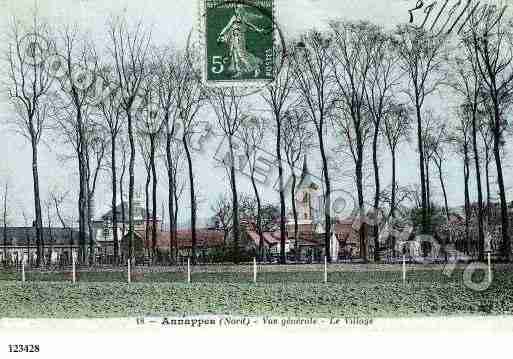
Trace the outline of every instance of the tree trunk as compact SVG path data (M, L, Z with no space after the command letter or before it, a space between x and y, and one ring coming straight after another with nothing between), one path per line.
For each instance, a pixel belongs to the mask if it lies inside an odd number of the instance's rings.
M444 207L446 214L447 221L449 222L450 218L449 217L449 212L447 194L444 180L443 179L443 175L442 160L440 159L437 161L435 158L435 163L437 167L438 171L440 184L442 189L444 200Z
M42 218L40 198L39 178L38 173L38 158L36 138L32 138L31 145L32 143L32 165L33 185L34 195L35 217L36 244L36 251L37 257L36 266L39 267L41 263L41 258L44 251L44 247L42 229Z
M126 214L124 202L124 180L126 169L126 162L125 153L123 153L123 164L119 185L120 189L121 209L122 231L122 237L124 237L126 233Z
M418 89L415 89L416 105L417 129L418 150L419 154L420 183L421 181L421 223L421 234L429 234L428 225L428 216L427 209L428 207L426 193L426 177L424 171L424 165L425 161L424 156L424 152L422 134L422 126L421 107L419 102L419 98Z
M154 258L155 258L157 247L157 184L158 180L157 175L155 160L155 150L156 152L155 143L155 134L152 134L150 140L150 162L152 174L152 235L152 249Z
M89 266L92 266L94 263L94 236L92 224L92 221L94 214L92 210L93 208L94 194L93 192L88 190L87 207L87 223L89 242Z
M254 175L254 171L252 168L250 177L252 184L252 185L257 203L257 230L259 238L258 253L258 257L260 261L262 261L263 255L263 242L264 242L262 226L261 219L261 212L262 212L260 195L259 194Z
M473 107L472 122L472 138L473 150L475 165L477 187L478 203L478 261L484 261L484 248L485 240L484 233L483 216L484 218L483 209L483 199L481 177L481 170L479 157L479 153L477 145L477 117L476 119L477 104Z
M85 199L84 200L85 195L84 190L83 180L84 174L83 175L84 169L81 153L79 149L79 197L78 201L79 213L79 226L78 249L78 260L81 261L83 260L83 253L84 249L83 247L85 243L85 212L84 214L85 207L84 203Z
M374 248L374 261L377 262L380 260L379 251L379 224L377 220L378 216L379 205L380 197L380 185L379 168L377 152L379 131L379 122L375 123L373 142L372 145L374 174L375 190L374 201L373 205L374 209L374 222L373 226Z
M134 210L133 205L134 193L135 179L134 172L136 151L135 146L133 131L132 116L131 111L127 111L127 115L128 131L130 148L129 171L129 181L128 220L129 224L128 243L128 258L131 259L133 258L133 251L134 229Z
M300 258L299 248L298 244L299 238L298 232L299 230L298 219L298 215L295 201L296 197L296 176L293 171L293 168L291 168L292 173L291 200L291 204L294 222L294 239L295 257L296 263L299 262Z
M232 197L233 226L233 238L234 256L234 260L236 264L239 262L239 252L240 230L238 197L236 181L235 159L234 155L233 146L233 136L229 134L228 138L229 142L230 158L230 177ZM281 250L284 258L284 246L282 246Z
M145 186L145 212L143 216L143 218L145 222L145 241L144 246L146 249L146 253L149 257L150 253L149 247L150 227L150 222L149 209L150 205L149 203L150 197L149 192L149 188L151 180L151 169L147 167L147 172ZM151 256L153 260L153 251L151 251Z
M425 170L426 178L425 176L426 189L426 193L427 213L428 223L430 226L431 222L431 217L432 213L431 204L431 196L430 187L431 183L430 178L430 168L429 164L430 162L430 158L425 158L426 161L425 166ZM430 227L430 234L432 229Z
M112 183L112 198L111 202L112 214L112 228L113 242L114 260L114 264L117 266L119 263L119 247L118 236L117 227L118 229L117 220L117 213L116 209L117 201L117 186L116 163L116 137L114 134L111 138L111 161Z
M490 148L486 147L486 151L485 171L486 181L487 201L487 211L491 210L490 209L491 201L490 182L490 174L489 167L490 163L489 156L489 149Z
M445 214L447 218L447 222L448 224L450 219L449 216L449 204L447 201L447 192L445 188L445 184L442 171L442 158L438 163L435 158L436 167L437 165L438 169L438 178L440 181L440 186L442 187L442 191L444 198ZM441 251L443 254L445 258L445 262L447 262L447 259L446 242L445 238L440 238L440 242ZM438 236L435 238L439 238Z
M77 152L79 171L79 199L78 203L79 209L79 228L78 251L78 258L80 263L85 263L86 236L87 196L88 187L87 184L87 173L85 151L86 142L84 137L84 133L81 108L78 108L76 114L78 137Z
M393 147L391 152L392 160L392 186L391 197L390 214L391 218L395 218L396 216L396 161L396 151L395 147ZM396 239L394 235L392 233L392 255L395 259L396 254L396 250L395 249L396 247L395 242L396 244Z
M277 160L278 164L279 184L280 211L280 246L284 249L286 240L285 241L286 231L285 222L286 218L285 195L283 172L282 158L281 149L281 125L279 113L275 113L276 124L277 128L276 147ZM280 252L280 261L283 265L286 258L282 257Z
M175 177L174 198L174 221L172 227L173 237L175 240L175 258L177 262L178 260L179 248L178 244L177 233L178 213L178 208L179 210L178 203L178 197L176 183L176 179Z
M51 256L53 249L54 238L53 236L52 225L50 216L48 216L48 226L49 240L49 244L50 260L51 262Z
M169 116L170 115L166 114L165 120L167 132L166 141L166 156L167 164L168 186L168 205L170 225L170 259L173 260L173 245L177 239L174 235L175 232L173 227L174 225L174 203L175 187L173 169L173 161L171 151L171 145L173 138L173 134L170 128L169 123Z
M494 140L494 156L496 164L497 176L497 180L499 188L499 192L501 211L502 244L501 249L502 254L503 258L507 261L511 261L511 246L509 232L509 222L508 213L503 176L501 158L500 153L500 149L498 139Z
M356 163L356 179L358 200L359 212L359 218L360 224L359 233L360 255L361 258L364 263L368 262L367 245L365 232L366 222L365 205L364 201L363 190L363 179L362 158L359 153Z
M470 235L469 231L470 221L470 207L469 184L469 179L470 175L469 168L468 149L466 144L464 147L464 185L465 207L465 248L466 254L470 254Z
M92 189L90 184L91 180L91 169L90 162L89 149L86 143L85 162L86 174L85 179L85 183L86 203L86 217L85 221L87 229L87 234L89 246L88 257L89 266L92 266L93 262L93 252L94 244L92 223L92 219L93 215L92 211L94 196L94 189Z
M390 212L390 216L395 219L396 213L395 215L396 205L396 157L395 148L394 148L391 153L392 157L392 184L391 199Z
M325 230L324 237L325 247L325 251L328 263L331 263L331 256L329 256L330 251L331 217L331 184L329 174L327 159L325 151L324 139L323 134L323 127L319 127L317 131L319 142L319 148L322 160L323 174L324 179L325 183L324 204L325 220Z
M184 136L183 141L184 147L186 154L188 166L188 170L190 193L191 221L191 229L192 259L192 265L196 265L196 248L197 244L196 223L196 209L197 205L196 200L194 182L194 178L191 153L190 152L188 140L186 136Z

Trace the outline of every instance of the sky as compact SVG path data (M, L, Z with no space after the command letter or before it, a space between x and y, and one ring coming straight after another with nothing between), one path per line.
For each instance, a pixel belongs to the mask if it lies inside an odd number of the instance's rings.
M39 13L53 25L76 24L88 32L100 43L105 43L106 25L109 16L122 14L134 21L140 20L152 29L153 42L160 45L172 44L178 47L185 47L187 36L192 30L194 35L199 21L198 0L153 0L139 1L117 0L108 1L100 0L0 0L0 34L6 34L11 16L26 17L37 6ZM275 0L277 21L286 39L295 37L302 32L313 27L324 29L328 20L336 18L348 20L369 20L390 29L399 24L409 22L408 10L415 6L415 0ZM24 225L23 212L30 219L33 212L33 203L30 147L27 141L6 124L6 120L14 115L11 106L4 96L0 96L0 185L8 180L10 184L10 225ZM54 135L44 136L39 155L40 183L43 201L47 198L49 191L55 188L72 191L68 201L65 206L70 213L75 213L76 203L77 172L75 161L63 161L63 155L70 154L70 148L56 139ZM200 202L198 212L200 219L211 215L210 207L220 193L228 193L228 183L225 170L219 167L213 157L219 145L219 138L208 142L203 152L195 154L195 171ZM449 206L460 206L463 202L463 178L462 161L452 152L447 154L448 159L444 176L448 188ZM402 185L418 183L417 156L415 152L415 142L401 144L398 165L398 179ZM449 119L454 116L454 107L458 100L450 94L444 93L429 100L428 104L440 117ZM106 211L110 202L109 173L102 173L96 196L96 215ZM354 182L346 175L352 171L351 163L340 161L339 166L333 173L341 189L348 192L354 192ZM382 183L388 185L390 181L389 157L384 147L380 152ZM317 149L313 149L309 157L309 167L312 173L320 177L320 163ZM278 195L270 184L261 189L265 202L278 202ZM510 156L506 154L504 161L506 184L507 190L513 186ZM159 174L159 198L166 199L165 170L161 164ZM136 174L136 189L142 192L145 175L139 159ZM240 191L248 194L252 191L249 180L241 175L239 181ZM187 194L183 197L180 215L181 221L186 221L188 217ZM215 122L212 111L205 108L201 114L202 120ZM434 198L442 204L441 191L437 182L433 182ZM369 199L372 194L371 172L367 171L367 192ZM6 41L0 41L0 51L5 54ZM255 100L252 107L259 108L262 104ZM472 184L471 195L475 199L475 191ZM3 63L0 67L0 76L4 76L2 72Z

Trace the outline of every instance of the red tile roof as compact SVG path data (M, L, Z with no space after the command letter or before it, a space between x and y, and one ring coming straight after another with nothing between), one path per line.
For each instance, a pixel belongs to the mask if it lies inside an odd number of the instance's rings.
M224 232L217 230L201 229L196 230L197 244L198 247L213 247L222 246L224 242ZM183 248L192 247L192 230L179 230L177 233L178 248Z
M280 233L279 231L275 231L273 232L264 232L262 233L264 241L268 246L278 245L280 242ZM255 242L256 245L259 245L260 241L260 239L259 234L255 231L247 231L247 233L251 240ZM287 236L285 236L286 241L287 240Z
M203 229L199 229L196 231L197 243L197 247L214 247L223 245L224 239L224 235L222 231ZM178 248L188 248L192 247L192 230L179 230L177 233ZM157 231L157 239L156 248L170 248L170 243L171 233L166 231ZM135 230L136 235L143 240L145 248L149 248L152 246L151 239L147 240L146 239L146 230ZM151 230L149 233L150 239L151 237Z

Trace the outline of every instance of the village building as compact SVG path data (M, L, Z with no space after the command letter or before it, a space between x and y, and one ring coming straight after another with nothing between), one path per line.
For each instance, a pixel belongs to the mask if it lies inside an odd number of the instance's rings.
M299 252L299 260L305 262L322 261L325 253L324 235L325 231L321 216L320 205L320 199L322 195L318 181L309 171L305 156L302 172L296 186L294 199L298 220L298 226L297 235L295 231L295 224L292 209L288 212L286 224L286 233L285 254L290 255ZM358 231L353 228L354 221L351 217L346 219L336 219L332 225L332 233L330 239L330 245L331 253L328 254L333 261L359 256ZM270 232L263 232L264 248L268 248L272 255L279 255L281 247L280 242L280 233L277 229ZM260 238L254 226L248 232L249 237L255 242L256 248L260 242Z
M129 205L127 201L123 201L113 209L110 209L98 218L92 221L94 241L95 241L99 255L109 261L113 260L114 254L114 231L117 231L118 245L121 254L121 240L129 232L129 226L128 213ZM141 197L138 195L134 197L133 208L133 220L135 232L145 231L146 223L152 223L151 213L146 214L146 210L142 203ZM113 224L113 214L115 210L117 221L116 228ZM161 219L157 217L157 227L160 229ZM123 219L123 211L124 213L124 222Z
M7 261L11 263L21 263L22 260L26 263L35 263L37 259L36 232L36 227L8 227L0 229L0 262ZM71 257L72 253L78 253L79 245L79 234L78 230L71 228L54 228L43 227L42 234L44 246L43 258L42 263L67 264L71 263Z
M159 230L158 229L155 244L155 249L157 252L157 256L169 258L171 250L177 258L178 262L183 263L192 255L192 231L188 229L186 230L178 230L176 234L176 240L172 240L172 232ZM196 229L196 254L198 262L207 262L212 261L212 258L216 251L222 250L227 245L224 242L224 233L217 229ZM150 226L147 237L146 229L136 229L134 232L134 253L140 258L148 258L153 248L152 234ZM127 234L121 238L121 249L123 256L127 257L128 243L129 239Z
M309 171L306 158L305 156L302 172L296 188L295 205L298 217L298 230L295 234L295 226L293 213L290 210L286 226L288 236L291 240L291 247L295 248L297 240L297 248L300 260L305 261L320 261L325 255L330 256L332 261L337 261L344 258L351 258L359 255L358 244L358 232L353 229L353 221L351 218L345 219L335 219L332 225L332 233L330 237L330 253L326 254L324 241L325 229L319 208L322 206L321 201L322 195L319 183L316 179Z

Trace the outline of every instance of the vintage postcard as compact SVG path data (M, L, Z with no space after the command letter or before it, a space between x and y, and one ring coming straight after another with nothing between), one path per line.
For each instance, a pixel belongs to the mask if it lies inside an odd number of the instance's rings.
M104 2L97 0L2 0L0 12L0 358L31 352L40 357L95 356L213 356L215 347L224 356L380 356L388 354L394 357L446 355L464 357L504 355L500 350L513 331L513 173L512 162L513 56L513 3L505 0L165 0Z

